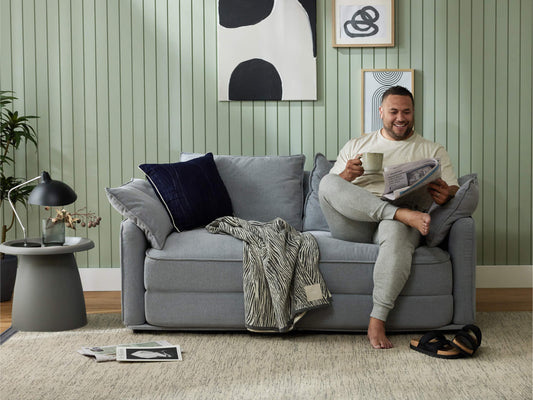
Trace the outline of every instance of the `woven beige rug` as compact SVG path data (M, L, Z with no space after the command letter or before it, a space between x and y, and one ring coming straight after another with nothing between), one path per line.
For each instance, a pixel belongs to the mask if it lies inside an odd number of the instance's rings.
M409 349L409 338L419 337L422 333L391 335L395 348L388 350L371 350L365 335L304 333L265 336L246 333L151 333L135 334L123 327L118 314L89 315L89 325L78 330L54 333L18 332L0 347L0 399L18 400L45 399L112 399L362 399L484 399L532 399L532 313L517 312L513 313L478 313L477 324L483 332L482 346L472 359L443 360L430 357ZM143 342L163 339L181 346L184 360L179 362L131 363L106 362L99 363L76 352L82 346Z

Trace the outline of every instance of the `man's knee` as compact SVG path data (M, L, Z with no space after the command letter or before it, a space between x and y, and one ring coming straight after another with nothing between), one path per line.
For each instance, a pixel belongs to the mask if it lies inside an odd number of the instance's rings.
M332 194L338 193L339 189L342 185L346 181L339 176L334 174L326 174L321 180L319 186L319 199L327 199L331 193Z

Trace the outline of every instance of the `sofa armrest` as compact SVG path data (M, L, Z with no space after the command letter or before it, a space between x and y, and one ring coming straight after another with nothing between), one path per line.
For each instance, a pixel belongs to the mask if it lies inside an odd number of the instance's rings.
M149 245L148 241L143 231L135 224L131 220L127 219L121 222L120 237L120 259L122 286L122 319L125 325L139 325L145 323L145 310L144 299L145 295L144 278L144 269L145 253Z
M460 325L470 324L475 322L476 303L476 237L474 220L470 216L456 220L451 228L448 239L448 251L450 255L453 268L453 286L454 312L453 323Z

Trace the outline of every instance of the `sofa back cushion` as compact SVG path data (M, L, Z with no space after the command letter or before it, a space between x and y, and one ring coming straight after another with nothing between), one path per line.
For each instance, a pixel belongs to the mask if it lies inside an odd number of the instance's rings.
M305 155L285 156L239 156L215 155L214 159L219 173L230 197L235 216L243 219L267 222L277 217L282 218L297 230L302 230L302 220L304 196L303 191L303 183ZM181 153L180 161L187 161L203 155L196 153Z
M323 214L319 201L318 192L321 179L328 174L335 161L330 161L322 153L317 153L315 156L313 169L309 175L308 186L304 207L303 230L306 231L316 230L329 231L329 227Z
M450 229L454 222L461 218L472 216L477 207L479 196L479 186L476 172L460 177L458 180L460 187L455 196L445 204L441 206L434 204L429 211L431 218L430 233L425 237L426 245L430 247L434 247L440 245L447 236Z
M105 189L107 197L110 203L121 215L132 220L145 234L153 249L162 249L165 243L167 237L173 229L172 223L163 204L160 200L149 182L142 179L132 179L119 187Z

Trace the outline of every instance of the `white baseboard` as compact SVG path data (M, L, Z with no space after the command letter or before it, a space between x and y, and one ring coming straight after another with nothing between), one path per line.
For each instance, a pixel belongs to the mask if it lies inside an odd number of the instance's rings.
M533 265L502 265L490 266L484 265L482 266L477 266L476 279L476 288L529 288L533 287ZM121 283L120 268L79 268L80 275L84 291L121 291Z
M476 288L533 288L533 265L498 265L494 266L490 265L485 265L481 266L477 266L476 279Z
M79 268L82 285L84 291L121 291L121 281L120 268Z

